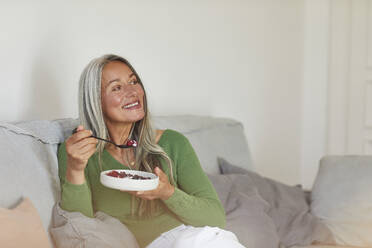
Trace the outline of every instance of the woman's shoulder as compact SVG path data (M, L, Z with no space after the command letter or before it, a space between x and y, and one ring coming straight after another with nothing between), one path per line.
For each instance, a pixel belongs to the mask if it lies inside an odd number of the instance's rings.
M157 137L157 141L159 145L172 144L185 144L185 142L188 143L188 139L181 133L175 130L171 129L166 129L164 130L156 130Z

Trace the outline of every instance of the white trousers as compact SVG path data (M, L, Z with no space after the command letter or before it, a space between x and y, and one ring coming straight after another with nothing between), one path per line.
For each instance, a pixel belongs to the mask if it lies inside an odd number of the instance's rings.
M244 248L244 246L240 244L235 234L229 231L224 230L216 227L211 227L207 226L203 227L199 227L187 226L183 224L179 226L161 234L161 235L145 248L228 248Z

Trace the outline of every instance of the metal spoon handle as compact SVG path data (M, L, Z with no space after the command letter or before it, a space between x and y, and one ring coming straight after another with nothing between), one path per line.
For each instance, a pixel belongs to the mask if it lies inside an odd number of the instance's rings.
M100 140L111 143L112 144L116 146L116 147L123 148L132 148L132 146L124 145L119 145L109 140L104 139L99 137L97 137L93 135L89 137L95 138L99 140Z
M111 143L112 144L116 146L116 147L123 148L131 148L134 146L123 145L119 145L115 143L112 141L98 137L97 137L93 135L92 135L89 137L95 138L99 140L100 140ZM72 133L75 134L77 132L77 128L75 128Z
M104 139L99 137L97 137L93 135L92 135L89 137L95 138L99 140L100 140L111 143L117 146L118 145L113 142L109 140Z

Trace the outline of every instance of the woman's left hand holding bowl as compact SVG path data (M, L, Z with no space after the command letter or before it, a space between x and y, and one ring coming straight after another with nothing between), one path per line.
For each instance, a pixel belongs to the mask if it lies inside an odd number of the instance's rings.
M141 198L147 200L152 200L159 199L166 200L172 196L174 192L175 187L169 183L168 176L158 167L154 168L154 172L159 178L159 183L157 188L153 190L145 191L124 191Z

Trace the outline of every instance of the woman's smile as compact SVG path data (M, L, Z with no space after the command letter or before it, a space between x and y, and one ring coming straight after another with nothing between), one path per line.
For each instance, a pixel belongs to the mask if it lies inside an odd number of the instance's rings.
M133 110L141 108L141 105L139 101L135 101L135 102L130 103L123 106L123 109L129 110Z

